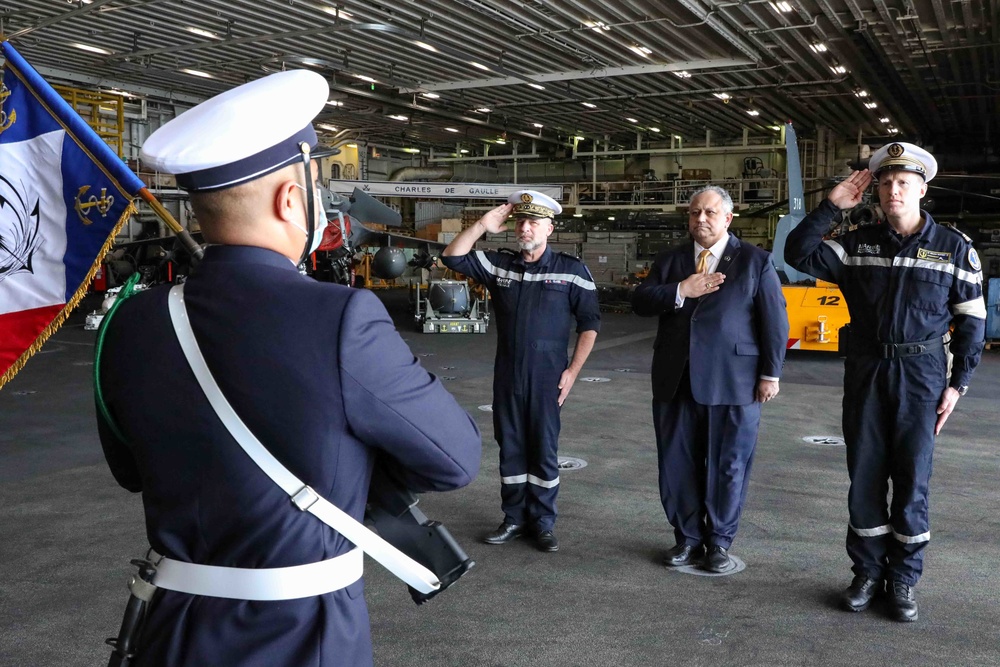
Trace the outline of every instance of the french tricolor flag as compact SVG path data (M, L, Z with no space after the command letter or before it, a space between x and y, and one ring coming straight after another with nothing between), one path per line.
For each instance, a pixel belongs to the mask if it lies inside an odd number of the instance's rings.
M119 229L135 211L133 199L145 185L67 103L53 90L8 42L3 42L4 74L0 94L0 387L10 380L63 322L84 294Z

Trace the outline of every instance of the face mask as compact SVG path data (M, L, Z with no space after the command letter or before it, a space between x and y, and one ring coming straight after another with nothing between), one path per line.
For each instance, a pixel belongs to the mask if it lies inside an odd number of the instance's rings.
M323 211L322 200L320 189L318 187L314 189L314 206L316 210L316 223L311 246L306 254L310 255L316 251L322 243L325 229L328 223L325 215ZM303 232L308 239L309 234L306 228L296 223L292 222L292 224ZM298 184L294 184L299 188L306 192L304 187Z

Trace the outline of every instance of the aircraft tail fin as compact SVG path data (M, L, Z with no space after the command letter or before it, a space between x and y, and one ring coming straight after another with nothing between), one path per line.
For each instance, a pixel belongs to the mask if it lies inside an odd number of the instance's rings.
M350 206L346 211L351 217L359 222L377 224L393 227L398 227L402 226L401 214L356 187L350 197Z
M789 213L780 218L775 233L773 248L774 261L780 275L784 276L790 284L811 278L808 274L802 273L787 265L784 260L784 251L785 241L790 231L805 217L804 190L801 167L796 134L790 122L785 125L786 158L788 187Z

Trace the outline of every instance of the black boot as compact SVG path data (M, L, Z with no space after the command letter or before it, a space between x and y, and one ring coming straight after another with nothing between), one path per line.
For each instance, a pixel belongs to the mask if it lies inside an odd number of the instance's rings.
M853 578L851 585L841 594L841 603L843 608L848 611L857 612L863 611L869 607L873 599L878 592L880 588L881 581L862 575L858 575Z
M918 616L918 608L913 587L898 581L893 581L886 586L889 596L890 608L894 619L901 622L911 622L917 620Z
M524 526L504 522L494 531L483 538L483 542L487 544L496 545L504 544L520 536L524 533Z

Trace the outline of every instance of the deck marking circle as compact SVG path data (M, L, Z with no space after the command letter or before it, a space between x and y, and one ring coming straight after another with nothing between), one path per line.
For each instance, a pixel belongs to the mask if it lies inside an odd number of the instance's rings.
M587 462L583 459L575 457L563 456L558 456L558 468L561 470L576 470L581 469L587 466Z
M677 567L666 567L665 569L679 572L683 574L712 577L720 577L729 576L740 572L746 569L746 563L738 557L730 555L731 560L735 563L735 567L727 572L721 573L710 572L702 569L696 565L692 565Z
M833 446L842 446L846 444L843 438L838 436L818 435L806 436L801 439L805 442L814 445Z

